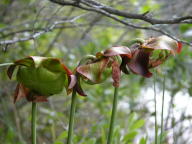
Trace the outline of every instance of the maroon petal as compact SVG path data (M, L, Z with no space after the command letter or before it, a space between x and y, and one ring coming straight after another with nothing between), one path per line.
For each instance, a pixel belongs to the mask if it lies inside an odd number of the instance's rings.
M38 95L34 95L33 98L32 102L47 102L47 100L48 102L47 97Z
M126 57L127 56L122 56L122 62L120 66L120 70L126 74L129 74L129 71L127 67L127 63L131 62L130 61L130 58Z
M174 55L174 54L178 53L181 49L182 46L180 42L179 44L176 40L174 40L171 38L167 36L163 35L162 36L151 38L145 41L146 42L142 44L142 48L152 50L166 50L170 52L170 53Z
M26 98L29 93L29 89L25 87L21 84L18 84L15 90L14 99L14 103L15 103L21 99L24 98Z
M74 88L79 95L83 96L87 96L83 90L81 86L79 74L77 74L77 82Z
M144 50L136 50L133 55L133 57L129 63L127 64L130 69L133 73L141 75L148 78L152 76L152 74L149 70L148 68L149 62L149 57L151 53L152 52L148 52Z
M13 65L9 66L9 67L7 71L7 74L10 79L11 79L14 71L16 67L16 65Z
M121 71L120 70L120 66L117 61L114 61L112 64L112 77L114 82L113 83L114 88L115 87L119 87L120 81Z
M84 77L93 83L93 84L97 84L102 82L105 77L103 76L104 72L106 69L110 61L110 59L108 58L104 58L100 60L93 63L88 64L84 65L81 65L77 67L77 71L80 75Z
M76 76L74 75L70 75L69 78L69 82L70 80L69 84L68 89L72 89L75 85L77 82Z
M104 56L110 57L110 56L125 55L130 58L132 57L131 52L131 51L128 47L122 46L116 46L118 47L113 47L104 51Z

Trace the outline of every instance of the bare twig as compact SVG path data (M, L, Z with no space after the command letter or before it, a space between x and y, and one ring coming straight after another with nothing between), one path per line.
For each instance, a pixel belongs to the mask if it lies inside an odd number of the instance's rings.
M93 11L104 15L112 19L125 25L133 28L138 29L150 30L155 31L168 36L174 39L175 40L182 42L182 43L187 45L192 46L192 43L185 41L179 39L165 31L153 26L141 26L133 24L119 18L109 11L106 11L106 6L107 8L111 8L104 5L94 1L90 0L82 0L78 3L74 0L72 2L57 0L49 0L51 1L58 4L65 6L66 5L77 7L84 10L89 11ZM127 17L125 18L130 18L134 19L135 17L133 16L131 17ZM172 23L162 23L165 24L174 24ZM87 6L83 6L81 3L85 4ZM180 23L183 22L185 21L183 20L182 22L180 19ZM188 19L191 19L189 15ZM157 24L161 24L159 23L154 23ZM175 18L174 21L176 21ZM89 6L90 7L86 7L88 6ZM93 4L95 5L92 5Z
M81 5L79 4L83 4L92 8L96 8L104 11L117 16L121 16L125 18L136 19L144 21L154 25L155 24L170 24L187 23L192 23L192 15L182 17L166 19L157 19L150 17L146 14L140 14L130 13L123 11L118 10L113 8L109 6L107 6L103 4L93 0L74 0L70 1L62 0L49 0L52 2L62 5L69 5L73 6L78 7ZM91 10L94 11L94 9Z
M65 23L71 23L75 21L83 16L87 15L86 14L82 14L82 15L74 17L74 18L67 20L63 20L54 22L51 26L48 27L41 31L37 32L32 35L28 37L21 38L17 38L10 40L0 41L0 45L13 44L19 42L21 42L34 39L46 33L51 31L58 25Z

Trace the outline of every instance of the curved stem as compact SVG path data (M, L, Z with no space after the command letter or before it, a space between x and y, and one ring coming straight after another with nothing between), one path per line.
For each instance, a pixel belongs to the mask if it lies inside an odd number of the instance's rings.
M162 101L162 105L161 118L161 127L160 140L160 144L162 144L163 140L163 126L164 122L163 124L164 110L163 112L164 108L164 102L165 88L165 77L164 75L163 84L163 92Z
M117 103L118 93L118 87L115 87L114 94L113 104L111 118L110 122L110 126L108 134L108 137L107 144L111 144L113 134L115 119L117 107Z
M32 119L31 123L32 123L31 127L32 133L32 144L36 144L36 112L37 106L36 102L32 102Z
M70 112L69 126L68 133L67 144L71 144L72 140L73 131L74 119L76 104L76 92L77 91L73 90L72 97L71 105Z

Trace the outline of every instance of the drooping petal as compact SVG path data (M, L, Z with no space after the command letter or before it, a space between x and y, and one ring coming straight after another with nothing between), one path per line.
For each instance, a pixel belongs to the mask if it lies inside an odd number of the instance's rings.
M75 85L77 83L77 79L75 75L70 75L69 78L70 83L69 84L68 89L72 89Z
M32 93L32 94L29 93L27 97L26 97L28 101L35 102L47 102L48 101L46 96L37 95Z
M42 66L49 70L53 72L64 72L68 74L66 75L72 75L72 72L60 61L61 60L57 58L47 57L46 58L42 60L39 66Z
M81 65L77 67L77 72L83 76L85 81L86 79L94 84L100 83L101 82L105 80L109 75L106 74L109 74L109 70L107 68L110 61L109 58L104 58L96 62L84 65Z
M77 75L77 82L74 88L79 95L83 96L87 96L81 86L81 80L79 76L81 75L77 74L76 77Z
M178 42L167 36L164 35L162 36L151 38L142 44L142 48L147 49L156 50L160 49L161 50L167 50L173 54L176 54L179 48L180 50L181 48L180 43L178 46Z
M111 57L112 56L123 55L129 57L127 58L131 58L132 57L131 52L131 51L128 47L122 46L116 46L118 47L113 47L104 51L104 56Z
M129 74L127 67L127 65L128 61L132 58L132 54L130 49L128 47L122 46L116 46L118 47L113 47L109 49L105 50L103 55L107 57L120 56L121 56L121 61L120 70L122 70L125 74Z
M119 63L117 61L113 61L112 66L112 71L113 85L115 87L119 87L120 81L121 72Z
M127 58L126 56L122 56L122 62L120 66L120 69L123 73L128 74L129 74L129 69L128 71L127 63L129 63L131 59Z
M21 84L17 84L15 91L14 98L14 103L15 103L21 99L24 98L26 98L29 93L29 89L25 87Z
M16 65L13 65L9 66L9 67L7 71L7 74L10 79L11 79L14 71L16 67Z
M16 61L14 63L17 65L21 65L31 67L36 67L36 68L41 64L44 59L47 59L45 57L35 56L30 56Z
M36 67L34 68L42 67L42 66L46 68L51 71L56 72L62 71L68 73L66 74L70 75L73 73L57 58L48 57L32 56L28 56L30 57L26 57L26 58L15 61L16 66L17 65L21 65L29 67Z
M149 63L149 57L151 53L149 52L145 52L147 51L139 49L135 51L133 55L133 57L130 61L128 64L127 62L127 64L129 68L133 73L141 75L148 78L152 76L152 73L150 72L148 67Z
M182 48L182 44L181 43L174 40L167 36L164 35L162 36L151 38L147 40L142 44L140 48L145 50L146 51L151 52L149 59L149 63L148 68L152 68L156 67L161 64L165 62L170 55L175 55L175 54L180 52Z

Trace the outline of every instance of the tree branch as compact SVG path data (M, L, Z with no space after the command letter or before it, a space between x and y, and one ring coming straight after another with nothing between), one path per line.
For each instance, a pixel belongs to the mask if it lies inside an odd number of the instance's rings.
M63 20L54 22L52 25L47 28L44 29L40 31L35 33L32 35L28 37L21 38L17 38L10 40L8 40L0 41L0 45L4 45L13 44L19 42L21 42L34 39L44 34L53 30L57 25L65 23L71 23L75 21L83 16L87 15L86 14L82 14L82 15L74 17L74 18L67 20Z
M177 41L183 42L182 43L187 45L192 46L192 43L185 41L179 39L165 31L153 26L149 27L145 26L141 26L130 23L127 22L127 21L120 19L116 16L112 15L114 14L109 13L102 9L101 10L101 5L96 2L95 1L95 6L96 4L98 5L93 8L94 7L88 7L81 5L80 1L78 4L76 0L73 0L73 2L69 2L58 0L49 0L51 1L58 4L65 6L66 5L77 7L84 10L89 11L93 11L104 15L118 22L120 22L120 23L133 28L138 29L150 30L155 31L168 36ZM91 6L91 4L89 4L83 0L81 0L81 2L86 3L86 4ZM86 0L87 1L93 1L91 0Z
M89 7L94 8L96 8L102 10L106 12L114 15L119 16L126 18L132 19L136 19L144 21L153 25L158 24L175 24L184 23L188 23L192 24L192 15L182 17L166 19L156 19L148 16L147 13L141 14L130 13L123 11L118 10L111 7L95 1L93 0L73 0L69 2L70 1L62 0L48 0L54 3L56 3L62 5L69 5L73 6L78 7L81 5L79 4L83 4ZM93 9L91 10L94 11Z

